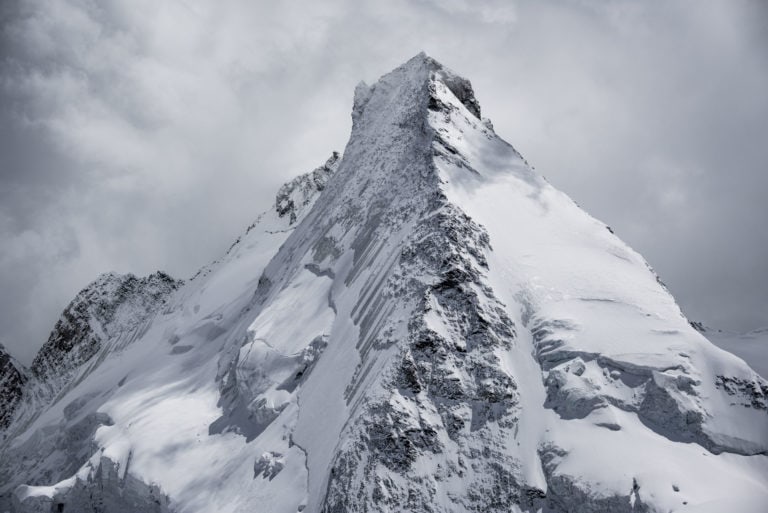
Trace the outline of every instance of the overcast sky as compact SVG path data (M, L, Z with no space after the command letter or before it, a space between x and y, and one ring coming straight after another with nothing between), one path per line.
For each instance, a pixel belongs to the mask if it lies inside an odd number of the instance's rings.
M224 252L235 237L272 202L276 188L289 177L313 169L347 142L354 85L361 79L371 82L422 50L471 80L486 117L539 171L646 257L665 281L689 317L717 327L744 331L768 324L768 11L763 1L479 1L462 0L310 1L6 0L0 3L1 37L0 90L0 341L27 364L75 293L102 272L113 270L143 275L160 268L182 279Z

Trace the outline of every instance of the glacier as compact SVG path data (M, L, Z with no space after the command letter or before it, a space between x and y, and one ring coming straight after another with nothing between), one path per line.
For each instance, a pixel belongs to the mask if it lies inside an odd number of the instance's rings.
M537 173L483 116L470 82L423 53L370 84L360 83L354 91L351 137L342 154L334 152L322 166L283 185L274 202L220 258L183 283L160 272L145 278L107 274L84 289L67 309L29 370L0 350L0 511L85 511L333 513L348 512L763 512L768 501L768 383L740 358L717 347L691 325L646 260Z

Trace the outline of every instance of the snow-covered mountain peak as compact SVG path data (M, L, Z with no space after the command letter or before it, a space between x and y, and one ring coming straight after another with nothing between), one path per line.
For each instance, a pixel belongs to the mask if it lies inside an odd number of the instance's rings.
M414 79L414 84L419 84L418 80L422 79L426 82L418 86L428 88L435 82L439 82L445 85L466 108L479 119L481 115L480 108L470 81L445 66L422 51L400 67L381 78L385 78L391 75L397 75L399 71L404 75Z
M369 86L362 83L355 90L352 133L343 155L282 187L275 201L221 259L207 267L152 312L119 351L104 351L94 372L83 374L5 448L0 473L9 483L0 489L18 511L86 509L109 502L111 511L269 511L274 513L365 511L456 513L470 512L628 512L760 511L768 495L768 384L738 358L716 348L692 328L642 257L544 180L483 120L470 83L422 53ZM104 343L115 344L115 331L106 326ZM109 276L96 289L115 290Z
M470 82L422 52L399 67L381 77L374 85L368 86L363 82L359 83L355 90L353 106L353 134L373 98L374 102L370 106L369 118L373 118L366 125L389 122L403 126L418 126L420 117L422 121L428 108L436 108L434 90L438 83L448 88L452 93L476 118L480 119L481 115L480 107Z

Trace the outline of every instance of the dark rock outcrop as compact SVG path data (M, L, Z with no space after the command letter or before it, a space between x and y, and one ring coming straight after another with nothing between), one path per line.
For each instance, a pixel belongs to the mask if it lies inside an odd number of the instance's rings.
M24 385L27 380L25 369L8 354L2 344L0 344L0 431L9 426L16 408L22 398Z

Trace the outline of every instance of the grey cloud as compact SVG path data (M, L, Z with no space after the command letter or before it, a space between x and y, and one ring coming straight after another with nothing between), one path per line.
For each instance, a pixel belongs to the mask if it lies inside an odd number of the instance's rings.
M768 243L765 163L768 159L768 47L765 9L761 2L653 2L415 1L253 2L236 0L187 3L116 0L106 2L23 0L1 6L0 117L0 339L28 362L70 297L101 271L144 273L160 268L182 278L218 255L270 201L279 183L322 162L332 150L342 150L349 130L352 90L360 79L371 81L422 49L472 80L485 114L491 117L498 132L517 147L537 169L641 252L662 276L690 316L716 326L744 330L768 324Z

